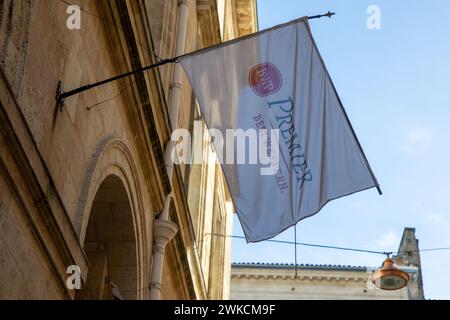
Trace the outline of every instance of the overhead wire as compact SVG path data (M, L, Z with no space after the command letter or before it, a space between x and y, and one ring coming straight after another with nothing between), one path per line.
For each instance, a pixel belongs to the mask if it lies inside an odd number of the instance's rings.
M309 247L313 247L338 250L358 252L385 255L389 256L395 253L391 251L382 251L362 249L356 248L337 246L330 245L316 244L292 241L282 240L268 239L263 241L268 242L282 244L297 245ZM397 254L401 254L411 252L420 252L439 251L450 250L450 247L441 247L437 248L431 248L415 250L406 250L397 252ZM225 235L214 233L209 233L209 235L215 236L226 237L243 240L247 239L243 236L231 235Z

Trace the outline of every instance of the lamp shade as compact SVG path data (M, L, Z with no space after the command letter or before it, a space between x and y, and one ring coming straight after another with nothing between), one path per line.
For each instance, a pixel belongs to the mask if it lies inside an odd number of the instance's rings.
M393 259L387 258L383 263L382 268L372 273L372 282L379 288L383 290L398 290L406 286L410 278L408 273L400 270L394 266Z

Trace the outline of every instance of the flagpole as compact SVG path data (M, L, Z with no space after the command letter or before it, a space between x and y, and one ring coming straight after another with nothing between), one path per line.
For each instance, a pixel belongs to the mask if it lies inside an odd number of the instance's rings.
M58 82L56 95L56 99L61 111L65 100L66 99L74 95L78 94L114 81L118 80L149 70L171 63L177 63L180 58L196 54L219 47L229 45L232 43L248 38L252 37L292 24L296 23L302 20L306 20L319 19L323 17L327 17L331 18L336 13L328 11L327 13L319 15L304 17L282 24L269 28L241 37L237 38L191 52L167 59L162 60L156 63L119 75L94 83L85 85L67 92L63 91L61 81Z
M92 84L88 84L73 90L67 92L63 92L61 86L61 81L58 82L57 96L56 96L58 103L63 103L65 99L69 97L83 92L102 85L118 80L123 78L155 68L169 63L173 63L177 61L177 57L169 59L161 60L160 62L135 70L116 76L97 82Z
M295 256L295 279L297 279L298 275L298 267L297 256L297 236L296 225L294 225L294 240Z

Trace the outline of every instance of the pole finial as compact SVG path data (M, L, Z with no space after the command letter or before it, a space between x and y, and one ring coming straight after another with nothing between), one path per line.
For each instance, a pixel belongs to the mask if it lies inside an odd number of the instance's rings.
M313 16L308 17L308 20L315 19L319 19L323 17L327 17L331 18L332 16L336 14L336 13L329 11L327 13L319 15Z

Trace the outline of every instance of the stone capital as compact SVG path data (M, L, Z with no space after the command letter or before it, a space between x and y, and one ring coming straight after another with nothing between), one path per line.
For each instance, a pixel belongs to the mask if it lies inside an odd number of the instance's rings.
M168 220L155 219L153 228L154 232L154 238L155 246L163 250L170 241L171 241L178 231L178 226L174 223Z

